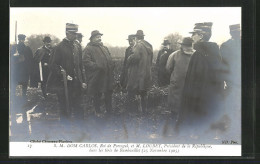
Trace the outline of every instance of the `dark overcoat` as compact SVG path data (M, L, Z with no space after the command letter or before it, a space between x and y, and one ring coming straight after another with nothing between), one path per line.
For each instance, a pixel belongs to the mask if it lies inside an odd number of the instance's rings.
M41 62L43 82L46 83L48 78L49 72L49 63L51 50L45 47L45 46L41 46L43 47L38 48L35 53L33 59L33 66L32 75L30 83L31 88L32 87L38 87L38 82L41 82L40 75L40 67L39 63Z
M120 83L123 88L126 88L128 78L127 75L128 70L127 65L126 67L128 57L132 54L133 54L133 48L134 47L130 46L126 49L125 54L125 55L122 71L120 77Z
M48 93L49 92L61 92L62 89L63 91L64 85L63 78L62 76L61 69L64 69L68 75L74 79L75 79L74 60L74 55L73 57L74 49L74 45L73 41L69 41L69 40L65 38L55 47L53 49L52 55L51 55L49 63L50 73L48 77L47 84Z
M169 56L173 51L174 50L169 49L167 50L161 50L158 52L157 61L156 59L156 64L158 72L158 84L160 87L165 86L170 84L170 73L165 69L167 61Z
M229 39L229 40L223 43L220 48L220 52L222 57L223 65L225 69L226 73L225 74L225 81L227 81L227 83L231 83L231 85L235 85L239 87L241 86L241 40L239 39L240 40Z
M114 68L114 63L112 59L111 55L107 47L106 47L101 43L99 43L89 42L85 48L83 52L83 64L86 70L86 75L88 88L87 90L90 95L94 95L98 93L104 93L110 91L112 91L114 86L114 76L113 72Z
M147 91L151 85L151 70L153 55L153 48L151 44L144 40L139 40L134 47L134 54L130 55L127 61L128 71L128 77L127 90L130 91L138 92Z
M183 90L183 94L181 104L182 116L188 117L189 119L194 118L192 119L203 118L200 116L205 116L204 118L209 118L209 115L219 110L219 106L221 103L221 98L223 90L223 84L222 73L222 69L221 60L219 52L219 48L217 44L212 42L200 42L193 45L196 52L192 55L187 72L184 86Z
M11 45L10 54L10 60L11 66L10 64L11 76L11 81L17 83L23 82L28 83L29 79L31 74L33 57L32 50L27 46L23 43L19 43L12 46ZM20 56L14 56L15 52L16 54L16 48Z

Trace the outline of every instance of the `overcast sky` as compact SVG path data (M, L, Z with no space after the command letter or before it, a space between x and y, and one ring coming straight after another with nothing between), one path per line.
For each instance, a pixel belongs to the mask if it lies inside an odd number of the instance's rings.
M164 37L171 33L177 32L185 37L190 36L189 32L193 29L195 23L204 22L213 22L211 41L216 42L220 44L224 41L230 38L229 31L229 25L238 23L241 24L241 7L218 7L208 8L189 7L183 8L179 7L137 8L121 8L117 7L95 8L91 7L89 8L83 7L85 8L10 8L10 42L14 42L15 34L15 21L17 21L18 28L17 32L18 34L22 33L29 37L32 34L51 34L61 39L65 38L65 23L74 23L79 25L79 31L84 35L83 42L84 47L88 43L91 31L98 30L103 34L102 41L113 46L128 46L127 37L130 34L135 34L137 30L142 29L145 35L145 39L153 45L154 49L159 49Z

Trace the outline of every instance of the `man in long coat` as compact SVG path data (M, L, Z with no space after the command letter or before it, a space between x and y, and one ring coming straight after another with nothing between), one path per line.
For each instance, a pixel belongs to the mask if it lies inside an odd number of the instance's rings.
M128 73L127 69L128 71L127 65L126 67L128 57L132 54L133 54L133 47L135 43L135 35L129 35L127 41L128 39L129 45L130 46L126 49L125 53L125 57L124 60L123 67L120 77L120 83L121 87L125 90L126 88L128 77Z
M181 44L181 48L170 55L167 62L166 67L166 71L171 74L170 80L170 84L168 87L168 103L173 115L179 114L180 110L180 106L183 89L185 81L186 73L187 72L190 60L191 57L194 52L192 45L193 40L189 37L185 37L187 38L184 38L180 44Z
M11 46L10 53L10 73L11 71L10 80L10 87L11 92L10 101L11 108L10 110L12 126L16 125L16 114L21 113L22 113L23 117L23 121L22 124L28 126L26 108L25 110L19 103L16 107L18 101L17 101L15 93L16 93L16 89L17 85L22 85L22 97L25 102L27 99L26 95L28 84L29 79L31 74L32 66L33 55L31 50L30 47L29 47L24 44L26 36L23 34L19 34L18 37L18 44ZM28 127L27 128L27 133L28 131Z
M185 117L185 122L189 124L195 126L191 129L195 130L191 133L200 133L195 129L198 128L203 129L208 127L210 121L214 119L214 116L217 116L217 112L219 112L221 108L220 107L223 89L223 82L222 75L221 60L219 52L219 48L217 44L213 42L208 42L211 36L211 32L212 22L206 22L204 23L199 23L195 24L194 31L190 33L192 33L192 39L195 41L194 48L196 51L191 57L189 65L186 76L181 103L181 108L180 123Z
M33 57L32 51L29 47L24 44L26 36L23 34L19 34L18 37L18 41L19 41L17 45L13 45L11 48L11 58L10 56L11 64L11 92L14 97L15 93L15 89L18 84L22 85L22 95L25 100L27 99L26 96L26 95L28 84L29 79L31 74Z
M169 55L174 51L169 48L170 43L169 40L164 40L163 44L162 42L163 47L158 53L156 63L158 74L158 83L159 87L161 87L166 86L170 84L170 74L165 68Z
M141 101L142 111L147 112L147 92L149 88L151 85L151 70L153 55L153 48L151 44L144 40L144 35L142 30L138 30L136 34L136 44L134 47L134 54L130 55L127 61L128 73L128 80L127 84L128 98L129 104L127 104L129 110L135 110L133 109L133 104L135 96L136 95L140 95L141 97Z
M229 117L236 118L236 119L231 120L236 122L233 123L237 129L239 126L239 130L241 130L239 125L241 124L241 92L241 37L240 24L229 25L230 30L231 38L222 44L220 48L220 52L222 57L222 62L224 66L225 74L224 79L226 83L226 89L225 91L227 96L226 97L226 105L225 110L226 108L225 114L228 114Z
M95 30L91 32L90 42L87 45L83 52L83 63L86 69L86 73L88 88L87 90L89 95L91 95L93 99L95 109L97 114L100 114L101 100L102 95L104 95L105 106L106 110L109 115L112 113L112 97L114 82L114 74L113 76L114 63L112 60L111 55L107 47L105 47L101 41L101 36L104 34L102 34L97 30Z
M48 65L50 58L51 48L52 50L51 43L52 39L48 36L45 36L43 40L44 45L36 50L35 54L34 55L34 66L33 75L30 83L31 87L38 87L38 82L42 83L41 84L42 93L45 99L47 96L46 89L46 85L49 73L49 65Z
M81 59L76 55L79 55L75 53L75 45L76 34L78 30L78 25L69 23L66 23L66 36L54 49L53 55L51 56L50 63L50 67L51 71L48 78L47 86L48 90L57 93L58 99L60 106L60 116L62 120L70 117L71 111L75 108L78 97L75 96L82 86L80 83L79 78L78 71L79 73L78 66ZM67 89L68 93L66 94L65 82L67 80ZM66 73L66 77L62 76ZM66 101L68 97L68 102Z

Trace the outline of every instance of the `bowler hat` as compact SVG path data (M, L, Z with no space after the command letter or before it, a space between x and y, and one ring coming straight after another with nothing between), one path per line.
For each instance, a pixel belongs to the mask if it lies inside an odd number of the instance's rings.
M188 46L192 46L192 42L193 42L192 38L188 37L184 37L186 38L183 38L182 42L178 42L179 44Z
M165 46L167 45L169 45L172 44L168 41L170 40L165 39L163 43L161 44Z
M230 25L229 27L231 32L232 31L240 31L240 24L233 24L235 25Z
M126 40L133 40L135 36L134 34L130 34L132 35L128 35L128 39Z
M52 41L50 37L49 36L45 36L43 40L44 44L45 42L50 43Z
M19 40L25 40L26 36L23 34L19 34L18 37Z
M145 36L142 30L138 30L136 34L134 35L137 36Z
M97 30L95 30L91 32L91 37L88 39L92 39L94 37L98 35L102 35L100 36L104 35Z
M67 23L66 24L66 32L71 32L76 33L78 30L78 25L77 24Z

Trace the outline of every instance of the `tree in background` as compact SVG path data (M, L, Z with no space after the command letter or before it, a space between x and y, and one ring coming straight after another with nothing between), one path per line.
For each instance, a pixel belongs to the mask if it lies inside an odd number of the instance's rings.
M26 38L27 42L26 40L26 43L31 49L34 54L38 48L42 46L43 46L43 39L46 35L47 36L51 37L52 41L52 46L54 46L60 42L60 39L53 35L47 34L35 34L31 35L27 37Z
M171 42L170 47L171 49L175 51L179 49L180 47L181 46L177 43L181 41L183 37L178 33L176 32L177 33L167 35L164 39L167 39Z

